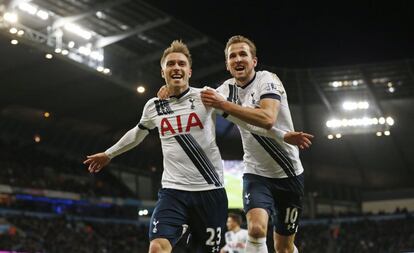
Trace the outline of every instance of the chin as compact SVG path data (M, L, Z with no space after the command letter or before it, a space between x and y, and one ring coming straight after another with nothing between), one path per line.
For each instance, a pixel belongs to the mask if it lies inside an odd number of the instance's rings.
M179 83L175 82L172 82L170 85L171 87L176 88L180 88L186 85L185 84L184 82L177 82Z
M244 74L238 74L240 75L236 75L235 78L241 81L243 81L247 79L247 76Z
M247 74L243 72L244 73L235 72L235 76L239 77L240 78L244 78L248 75Z

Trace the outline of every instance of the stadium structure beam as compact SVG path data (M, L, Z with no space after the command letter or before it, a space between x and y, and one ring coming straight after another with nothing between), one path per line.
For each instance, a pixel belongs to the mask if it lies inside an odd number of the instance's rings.
M299 70L295 70L296 85L297 85L299 101L301 116L303 124L303 131L312 133L312 131L310 127L309 112L307 105L306 107L304 92L302 87L302 83L299 75L301 74ZM311 186L314 178L313 167L313 160L312 149L310 149L309 152L305 152L304 155L309 162L308 167L308 176L310 180L310 182ZM311 213L315 214L315 210L311 210ZM285 77L284 80L286 80Z
M307 200L309 208L309 213L311 218L315 218L316 214L316 200L312 189L314 186L314 175L315 177L314 168L314 161L312 153L312 147L308 152L303 153L304 159L308 161L307 168L307 173L308 177L306 179L311 188L309 192L308 190ZM300 74L299 70L296 70L295 73L296 83L298 91L298 95L300 108L301 116L303 124L303 131L307 132L312 133L310 126L309 113L308 107L306 106L304 93L301 80L299 76ZM283 80L286 80L286 70L282 72Z
M378 111L380 115L385 116L383 107L381 105L378 97L375 93L371 79L368 78L362 66L358 66L362 79L366 85L366 87L367 91ZM404 155L403 152L394 135L391 134L390 136L394 147L398 155L401 160L406 171L408 175L407 179L411 178L411 177L414 173L414 171L410 169L410 165L407 159Z
M128 0L121 0L115 1L109 0L104 2L90 8L86 11L82 13L80 13L76 15L65 17L55 20L52 26L53 30L65 25L67 23L74 22L78 20L80 20L86 17L94 14L98 11L113 7L124 3L130 1Z
M164 51L165 50L160 50L153 53L146 55L145 55L135 62L136 64L140 65L155 61L155 60L159 60ZM206 37L202 37L202 38L191 41L188 43L186 43L189 49L194 48L207 43L210 40Z
M308 76L310 81L317 92L319 96L331 115L335 115L335 111L333 108L326 95L314 78L312 73L310 69L308 69ZM356 166L363 181L367 183L368 187L370 183L367 179L368 179L359 159L358 158L354 149L348 140L344 139L345 143L347 147L350 152L351 157L352 157L356 164Z
M321 88L317 83L314 78L312 73L310 69L308 69L308 73L309 79L319 96L325 106L330 114L334 116L335 112L332 106L327 97Z
M158 19L156 20L151 22L145 23L147 24L137 26L133 29L127 31L116 35L105 37L98 39L95 43L95 47L98 48L106 47L107 46L125 39L135 34L138 34L170 22L171 18L167 17L165 18Z

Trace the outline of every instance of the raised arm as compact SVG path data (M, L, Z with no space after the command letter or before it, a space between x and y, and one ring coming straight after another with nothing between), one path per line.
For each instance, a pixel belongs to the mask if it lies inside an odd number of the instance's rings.
M246 122L250 124L270 130L273 126L276 121L278 112L279 111L280 101L273 99L260 99L260 108L253 108L243 107L239 105L226 100L221 94L212 89L206 89L201 93L202 101L206 106L210 106L223 111Z
M150 131L140 124L137 125L137 126L130 130L116 143L111 147L107 149L104 153L111 159L114 157L119 155L133 148L143 141L143 140L148 134L149 132Z
M286 132L277 128L273 126L271 129L267 129L250 124L238 118L231 115L225 113L221 115L226 119L235 124L253 133L263 136L269 137L274 139L278 141L279 142L283 142ZM218 111L219 113L222 111Z
M228 120L253 133L272 138L279 142L285 142L289 144L297 146L302 149L309 148L311 144L311 140L314 136L310 134L301 132L286 132L275 127L273 123L276 121L278 109L281 103L277 100L271 99L261 99L260 104L261 108L249 108L238 105L226 100L221 94L210 88L206 88L201 95L203 102L206 106L210 106L217 109L219 113L223 115ZM270 128L268 128L271 122L273 122ZM271 112L275 109L276 113Z

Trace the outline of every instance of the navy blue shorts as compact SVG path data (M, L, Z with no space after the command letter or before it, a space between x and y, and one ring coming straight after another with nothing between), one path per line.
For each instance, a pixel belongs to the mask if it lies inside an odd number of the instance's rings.
M149 234L150 241L157 238L163 238L168 239L173 247L185 233L188 229L191 234L191 238L199 248L197 252L218 252L225 244L224 236L228 211L228 202L226 192L223 188L205 191L185 191L165 188L159 190L157 203L151 218Z
M302 210L302 205L304 182L304 178L303 173L295 177L283 178L268 178L252 174L244 174L243 179L243 198L244 210L246 213L253 208L261 208L266 210L273 221L273 225L276 232L281 235L289 236L297 232L297 231Z

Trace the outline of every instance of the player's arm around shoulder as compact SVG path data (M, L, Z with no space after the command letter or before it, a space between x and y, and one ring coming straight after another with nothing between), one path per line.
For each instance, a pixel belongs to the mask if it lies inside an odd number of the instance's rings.
M224 96L219 96L218 93L213 90L207 90L202 93L202 101L206 106L210 106L223 111L228 114L238 118L250 124L270 130L273 126L275 124L280 101L273 101L273 98L265 98L260 100L260 105L255 107L251 107L243 106L236 104L226 100ZM220 93L226 92L226 88L228 88L228 83L225 83L219 87L216 91L223 91ZM262 85L260 85L256 88L262 89ZM271 78L273 76L269 75L266 80Z
M223 111L240 119L250 124L267 129L271 129L276 121L278 109L280 105L279 101L271 99L262 99L260 102L260 108L254 108L244 107L226 100L223 96L219 95L216 91L212 90L206 90L202 92L201 97L203 102L206 106L210 106Z

